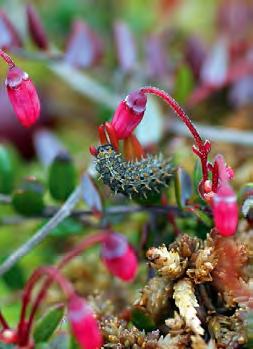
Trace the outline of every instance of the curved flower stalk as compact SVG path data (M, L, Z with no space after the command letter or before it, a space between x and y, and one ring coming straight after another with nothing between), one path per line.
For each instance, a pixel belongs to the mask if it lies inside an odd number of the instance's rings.
M238 211L235 194L229 183L233 176L233 170L225 164L223 157L219 155L216 156L213 164L208 161L208 155L211 150L211 144L209 140L203 140L191 120L177 102L166 92L155 87L143 87L138 90L130 93L125 99L121 101L113 116L112 121L98 127L99 138L102 145L110 143L117 152L119 148L119 141L122 140L124 145L123 152L127 161L135 161L145 156L144 150L136 137L133 133L135 129L141 121L144 116L147 100L147 95L152 94L164 100L175 113L184 123L192 135L195 143L192 147L193 152L198 156L201 162L202 174L202 178L198 186L200 196L209 204L211 204L213 210L215 225L220 234L227 236L233 235L236 232L238 219ZM97 156L98 152L95 147L91 147L90 151L92 155ZM212 180L209 180L209 173L211 174Z
M15 344L28 347L32 349L34 345L31 333L36 313L46 296L49 286L54 282L58 283L65 295L69 322L74 336L82 349L99 349L102 345L102 337L95 317L90 307L83 298L79 297L75 292L71 283L62 276L59 271L71 260L82 252L95 244L101 244L101 258L106 267L111 274L126 282L130 282L135 278L138 266L137 258L132 247L130 246L125 237L119 234L107 230L87 237L77 246L63 257L56 267L41 267L34 272L28 281L23 292L22 303L20 318L17 329L10 329L3 315L0 312L0 322L3 328L0 334L0 342ZM36 284L46 277L33 303L32 301L32 293ZM30 305L30 314L27 318L27 313Z

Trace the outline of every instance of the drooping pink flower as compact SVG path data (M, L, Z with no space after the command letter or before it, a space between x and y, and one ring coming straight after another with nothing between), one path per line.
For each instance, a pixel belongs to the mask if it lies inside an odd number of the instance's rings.
M114 275L124 281L129 282L135 278L138 266L138 261L133 249L129 244L126 238L120 234L116 233L108 233L108 237L103 241L101 248L101 256L102 260L109 271Z
M231 236L235 234L237 229L238 221L238 207L235 194L233 190L227 182L223 182L219 187L216 193L213 198L213 211L215 226L216 228L222 236Z
M118 107L115 112L111 123L115 130L118 139L125 139L131 134L141 121L143 117L146 108L147 98L145 94L141 91L137 90L129 94L126 99L121 101Z
M86 303L84 299L74 294L69 298L67 307L68 309L68 318L71 326L72 332L75 338L79 344L82 349L97 349L101 348L102 344L102 336L96 319L90 306Z
M25 127L29 127L36 122L39 116L40 112L40 103L36 89L32 82L27 73L23 72L19 67L14 66L9 68L6 80L6 86L9 98L15 112L21 124Z

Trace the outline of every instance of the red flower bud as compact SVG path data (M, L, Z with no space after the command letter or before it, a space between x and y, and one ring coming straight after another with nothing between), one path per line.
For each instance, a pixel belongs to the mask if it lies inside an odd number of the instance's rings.
M129 282L135 278L137 270L138 264L137 258L132 247L129 244L125 237L119 234L115 233L109 233L108 236L102 244L101 253L101 257L108 270L114 275L124 281Z
M0 343L2 342L6 344L11 344L16 343L17 339L17 334L15 330L11 329L5 329L1 332L0 333Z
M85 300L75 294L74 294L70 298L68 302L68 318L71 325L72 331L75 338L79 344L82 349L96 349L101 348L102 344L102 338L97 321L90 306L85 302Z
M213 210L215 226L216 228L222 236L229 236L234 235L237 229L238 219L238 208L236 200L236 196L232 188L226 183L222 183L213 198Z
M127 96L125 100L121 101L121 102L115 112L111 122L115 130L118 139L125 139L131 134L141 121L143 117L146 107L147 99L146 95L142 92L137 90L131 93Z
M40 104L37 92L32 82L27 73L23 72L19 67L14 66L9 69L6 80L6 85L8 94L10 101L19 120L24 127L29 127L36 122L39 116L40 112Z

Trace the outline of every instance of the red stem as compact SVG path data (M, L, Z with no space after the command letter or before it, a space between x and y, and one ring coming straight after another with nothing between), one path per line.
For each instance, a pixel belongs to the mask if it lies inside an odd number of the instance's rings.
M212 173L212 190L213 192L217 192L219 176L219 170L217 161L215 161L213 166Z
M226 165L223 157L221 154L217 154L215 158L212 174L213 172L212 185L212 190L215 192L217 192L219 181L222 182L228 182L229 180L229 178L226 169Z
M199 149L202 149L204 144L202 139L199 134L197 130L190 119L186 114L184 111L176 101L168 94L164 91L154 87L144 87L140 89L142 92L152 94L157 96L165 100L174 111L177 115L185 124L193 136L197 145Z
M89 247L104 240L108 233L108 231L104 231L103 233L99 233L87 237L77 246L70 252L65 255L62 259L56 266L57 270L62 268L73 258L80 254ZM37 296L32 307L29 319L26 328L26 338L28 338L33 322L36 313L41 303L46 295L48 289L53 280L52 278L48 278L43 284L40 291ZM28 300L23 298L22 313L21 311L20 324L24 322L28 304L30 299L30 295Z
M209 149L205 146L206 142L203 141L199 134L197 130L190 119L178 103L168 94L164 91L154 87L144 87L140 89L143 93L147 93L155 95L161 98L171 107L178 117L182 120L189 130L193 137L195 141L198 148L195 147L195 152L199 157L201 161L203 178L202 183L208 179L207 156L210 150L210 143L209 145Z
M24 290L23 297L22 307L20 319L18 327L18 331L19 345L23 346L27 344L29 337L30 329L29 320L26 326L25 315L28 304L31 298L31 294L34 287L38 280L48 274L49 276L50 283L56 281L60 286L64 292L67 298L73 295L74 291L72 284L60 274L57 268L53 267L41 267L34 272L28 281ZM45 292L46 294L47 290L46 288Z
M15 64L11 57L2 50L0 48L0 57L2 57L4 61L8 64L9 68L11 68L15 67Z

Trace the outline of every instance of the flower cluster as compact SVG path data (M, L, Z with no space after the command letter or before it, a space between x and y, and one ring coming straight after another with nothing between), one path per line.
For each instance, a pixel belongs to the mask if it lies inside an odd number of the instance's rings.
M99 138L102 145L110 143L117 152L119 148L119 141L122 140L124 144L123 152L126 159L130 161L135 161L146 155L136 136L132 134L141 121L144 115L147 102L147 95L152 94L162 98L185 124L194 138L195 143L192 148L193 152L199 157L201 163L202 173L202 179L199 184L198 188L200 196L211 206L213 213L215 226L217 230L221 235L226 236L234 235L237 229L238 219L238 210L235 193L229 183L233 176L233 170L226 165L222 155L217 155L214 160L213 164L208 161L208 155L211 150L211 143L207 140L203 141L197 130L190 119L176 101L169 95L165 92L154 87L143 87L136 91L130 93L125 99L121 101L114 114L111 121L99 126L98 128ZM97 156L98 152L95 147L91 147L90 151L92 155ZM210 173L212 180L209 180Z

